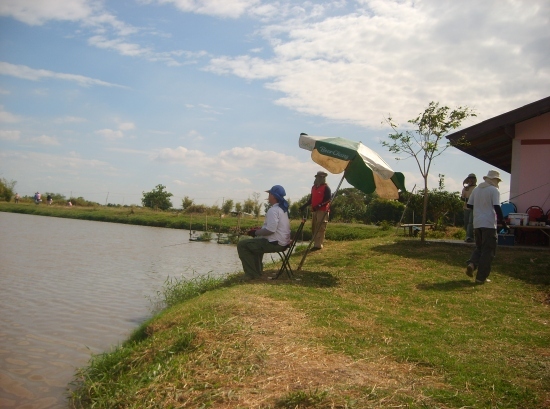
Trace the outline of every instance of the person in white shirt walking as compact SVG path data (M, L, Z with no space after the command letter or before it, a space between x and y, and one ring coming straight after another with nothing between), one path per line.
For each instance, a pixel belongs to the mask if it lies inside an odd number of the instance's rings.
M468 206L473 212L473 221L475 244L475 248L467 263L466 274L470 277L474 278L474 273L477 269L475 280L476 284L482 284L490 281L488 278L490 274L492 262L496 254L496 250L498 238L497 231L497 222L501 224L504 229L509 228L504 220L502 211L500 205L500 194L498 189L498 185L501 180L498 171L490 170L487 175L483 177L484 181L477 186L472 192L468 200Z

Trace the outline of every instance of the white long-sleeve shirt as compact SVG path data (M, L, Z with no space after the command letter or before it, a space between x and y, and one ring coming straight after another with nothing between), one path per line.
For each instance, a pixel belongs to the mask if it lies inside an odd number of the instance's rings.
M290 223L287 212L286 214L279 206L279 204L275 204L269 208L266 214L264 223L261 229L256 231L256 237L266 239L270 242L278 242L279 245L286 246L290 243Z

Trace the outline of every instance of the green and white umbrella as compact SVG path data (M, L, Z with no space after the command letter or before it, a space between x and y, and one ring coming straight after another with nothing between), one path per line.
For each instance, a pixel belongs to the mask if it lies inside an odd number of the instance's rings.
M398 199L398 190L406 191L404 174L398 172L394 172L388 164L375 152L360 142L351 141L340 137L332 137L312 136L302 133L299 140L299 147L311 151L312 160L331 173L336 174L344 172L343 178L351 185L367 194L375 192L381 197L387 199Z

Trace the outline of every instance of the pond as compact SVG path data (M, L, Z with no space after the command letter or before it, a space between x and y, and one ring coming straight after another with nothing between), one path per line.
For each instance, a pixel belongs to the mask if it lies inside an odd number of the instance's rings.
M189 241L189 231L17 214L0 212L0 408L67 408L67 386L73 379L76 368L86 365L91 355L109 350L126 339L140 324L151 316L159 291L168 277L189 278L206 274L216 276L243 270L235 246L211 242Z

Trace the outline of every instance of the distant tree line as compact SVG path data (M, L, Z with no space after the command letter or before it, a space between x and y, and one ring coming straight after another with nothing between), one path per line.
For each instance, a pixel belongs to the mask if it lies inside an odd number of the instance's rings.
M331 206L330 219L336 222L375 224L386 223L395 224L399 222L408 223L420 223L422 215L424 202L424 192L402 192L398 200L386 200L379 197L375 194L366 194L355 188L340 189ZM443 176L441 174L439 187L428 192L427 220L438 228L448 225L463 226L463 203L460 199L460 192L448 192L444 190ZM185 196L181 203L181 208L184 213L213 215L248 214L258 218L262 210L267 211L267 204L260 200L260 193L253 193L252 196L242 202L236 202L231 199L224 200L221 206L217 205L208 206L203 204L197 204L189 196ZM170 198L174 195L167 191L165 186L159 184L151 192L143 192L142 205L149 208L164 211L174 209ZM89 201L81 197L69 197L58 193L44 192L43 197L51 194L54 204L66 204L69 200L75 206L99 206L98 203ZM0 200L12 201L15 194L14 190L16 182L0 178ZM289 215L291 219L298 219L302 217L301 206L308 200L309 194L296 201L289 201ZM34 202L33 196L22 196L20 202Z
M91 206L99 206L98 203L89 201L81 197L70 197L68 198L62 194L47 191L42 193L43 203L48 195L52 197L53 204L59 205L60 204L64 205L69 201L73 204L71 205L88 207ZM15 191L16 181L9 181L4 178L0 178L0 199L10 203L14 198L17 192ZM34 203L34 196L24 195L19 198L19 203Z
M395 224L400 222L407 223L419 223L422 218L424 202L424 192L402 192L398 200L389 200L383 199L374 194L366 194L355 188L340 189L331 205L330 218L334 222L376 224L384 223ZM444 176L440 175L439 187L428 192L427 221L436 225L436 228L451 225L461 226L463 222L463 204L459 196L459 192L448 192L444 190ZM216 205L210 206L195 203L189 196L185 196L181 203L182 210L186 213L195 214L219 215L240 214L244 213L259 217L262 209L259 193L253 193L251 197L242 202L235 202L231 199L225 200L221 206ZM173 195L166 191L166 186L158 185L153 191L144 193L142 202L145 207L161 210L167 210L173 208L169 198ZM302 217L301 207L308 199L309 195L306 195L294 202L289 201L289 215L291 219L298 219ZM263 211L267 210L267 203L263 203Z

